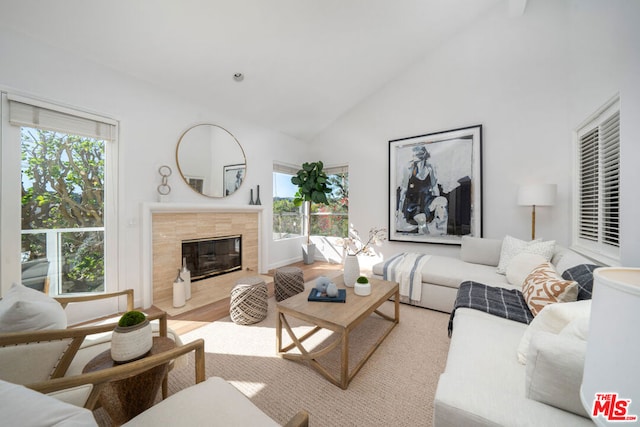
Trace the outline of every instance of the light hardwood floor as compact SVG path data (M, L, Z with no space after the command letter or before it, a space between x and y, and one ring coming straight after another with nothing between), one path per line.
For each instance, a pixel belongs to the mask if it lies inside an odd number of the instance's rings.
M223 318L229 314L229 299L224 300L195 309L188 312L173 316L168 316L168 326L178 334L184 334L216 320ZM316 262L313 264L307 265L302 262L289 265L302 268L305 282L311 281L322 275L326 275L333 274L337 271L342 270L342 265L323 262ZM154 306L149 312L153 312L160 309ZM269 294L273 295L272 284L269 288ZM269 271L266 275L273 276L274 271Z

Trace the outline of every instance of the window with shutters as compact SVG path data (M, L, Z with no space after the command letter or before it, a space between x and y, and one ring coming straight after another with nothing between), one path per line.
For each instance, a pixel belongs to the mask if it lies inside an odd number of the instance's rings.
M616 97L590 118L576 132L577 150L576 186L574 235L573 244L577 248L598 260L608 263L619 260L620 230L619 216L620 204L620 186L619 175L620 153L620 115L619 98Z

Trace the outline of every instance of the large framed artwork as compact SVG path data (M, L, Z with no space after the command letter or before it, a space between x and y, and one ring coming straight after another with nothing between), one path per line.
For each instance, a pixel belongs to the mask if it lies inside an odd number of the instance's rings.
M238 189L242 183L244 179L246 170L246 164L242 163L244 164L224 165L223 177L224 195L227 196L234 193Z
M389 141L389 240L410 242L452 244L461 244L462 236L482 237L482 124L468 127L393 140Z

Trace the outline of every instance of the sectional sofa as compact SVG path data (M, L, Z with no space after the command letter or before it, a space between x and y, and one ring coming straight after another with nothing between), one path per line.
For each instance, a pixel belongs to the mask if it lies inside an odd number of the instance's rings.
M532 259L547 258L558 273L581 271L580 282L587 290L592 283L592 261L551 241L546 246L546 254L531 255L528 262L521 262L526 256L517 256L508 248L515 240L508 236L504 239L463 238L460 258L431 255L421 269L422 295L415 305L451 313L451 340L445 372L440 376L434 401L434 427L472 426L589 426L594 424L580 403L579 392L584 362L590 305L590 292L580 290L581 301L551 304L545 307L526 324L474 308L454 307L458 290L463 282L463 292L478 283L508 291L521 288L530 272ZM380 263L373 268L374 276L383 277L384 264ZM576 289L573 300L579 296Z

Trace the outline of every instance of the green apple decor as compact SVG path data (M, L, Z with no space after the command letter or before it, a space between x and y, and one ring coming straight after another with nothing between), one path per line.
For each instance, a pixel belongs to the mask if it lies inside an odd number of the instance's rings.
M359 276L356 280L356 282L354 286L354 293L357 295L362 296L366 296L371 294L371 285L369 282L368 278L364 276Z
M328 179L326 174L323 170L323 161L316 162L307 162L303 163L302 168L291 179L292 184L298 186L298 190L294 197L294 206L300 206L305 204L307 239L306 245L303 245L303 258L305 264L313 264L315 253L315 245L310 242L310 206L311 202L318 204L328 204L327 195L331 190L328 185Z
M125 312L120 319L112 334L111 345L111 356L114 361L119 363L123 363L139 359L149 352L153 344L152 331L151 326L145 314L139 311L134 311Z

